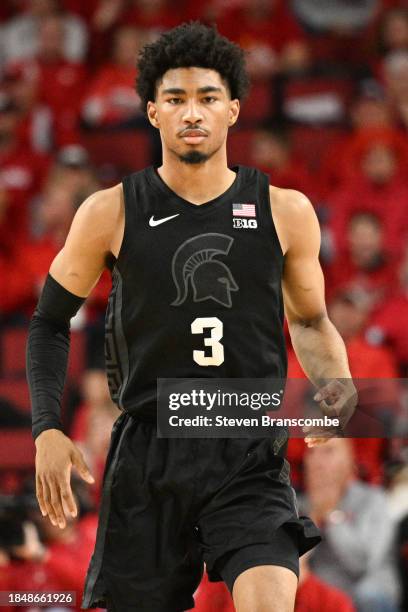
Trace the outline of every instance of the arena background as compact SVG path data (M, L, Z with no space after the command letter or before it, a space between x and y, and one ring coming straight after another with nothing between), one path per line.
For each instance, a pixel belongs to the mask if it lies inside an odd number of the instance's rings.
M110 279L106 272L72 323L72 345L63 411L66 432L80 447L97 481L94 486L73 482L82 513L63 532L41 517L34 498L34 449L30 429L30 409L24 369L27 326L52 259L61 248L76 209L89 194L119 182L123 175L160 161L160 141L143 116L134 87L137 50L165 30L191 18L214 24L247 51L252 90L229 141L229 164L255 165L270 174L272 185L301 190L312 200L322 227L322 258L330 316L346 342L353 377L382 379L406 377L408 362L408 9L407 1L341 0L1 0L0 9L0 590L77 591L77 606L53 606L48 610L79 610L81 590L95 535L103 467L111 427L119 411L110 401L104 373L103 324ZM303 565L295 612L381 611L408 610L408 474L407 433L396 429L392 437L358 440L314 453L306 450L303 440L290 441L293 483L301 503L321 524L327 540ZM232 612L232 601L222 584L209 585L205 579L195 595L199 612ZM289 348L290 376L303 376L293 353ZM327 515L329 490L337 510ZM402 411L408 412L408 395L402 395ZM35 612L35 604L17 609Z

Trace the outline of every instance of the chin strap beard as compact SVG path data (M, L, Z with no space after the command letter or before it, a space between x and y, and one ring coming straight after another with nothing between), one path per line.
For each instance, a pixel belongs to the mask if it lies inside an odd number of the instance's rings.
M191 151L187 153L179 156L179 159L184 163L193 165L194 164L198 164L203 163L209 159L209 155L207 154L202 153L198 151Z

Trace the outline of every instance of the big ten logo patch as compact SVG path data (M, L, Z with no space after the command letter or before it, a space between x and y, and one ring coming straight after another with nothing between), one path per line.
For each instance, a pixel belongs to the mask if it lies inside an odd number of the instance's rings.
M236 229L255 229L258 227L256 219L249 219L233 217L233 227Z

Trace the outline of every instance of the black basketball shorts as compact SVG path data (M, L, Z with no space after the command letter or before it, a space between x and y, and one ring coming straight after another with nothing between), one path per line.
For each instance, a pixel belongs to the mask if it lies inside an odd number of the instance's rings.
M262 565L278 565L287 567L297 574L299 556L320 542L319 531L309 518L298 516L295 493L290 484L288 463L284 457L288 437L284 429L277 438L257 439L173 439L157 438L156 425L139 421L124 412L115 423L105 470L103 492L95 550L88 571L82 604L84 609L108 605L111 612L181 612L194 607L193 594L201 580L204 562L211 581L224 580L231 591L236 577L247 568Z

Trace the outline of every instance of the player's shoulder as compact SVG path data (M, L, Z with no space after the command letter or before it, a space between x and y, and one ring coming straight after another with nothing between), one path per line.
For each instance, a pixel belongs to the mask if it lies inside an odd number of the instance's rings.
M79 209L82 213L91 216L105 218L117 213L123 202L123 191L122 182L112 187L96 191L89 196L81 205Z
M309 198L302 192L292 189L285 189L270 185L269 190L272 210L281 216L289 218L309 216L314 213L314 208Z
M78 210L76 215L78 224L80 221L82 226L91 226L98 229L104 233L113 232L118 222L124 214L124 201L122 184L120 183L109 188L96 191L83 201Z
M94 240L104 247L109 248L114 240L117 233L123 225L124 213L123 192L121 183L109 188L96 191L83 201L76 213L70 232L71 235L79 237L82 240L92 234Z
M317 217L312 204L308 197L304 194L296 190L280 188L270 185L270 198L271 210L274 223L281 245L282 250L285 254L294 244L298 247L305 242L310 242L313 237L318 241L320 240L320 232Z

